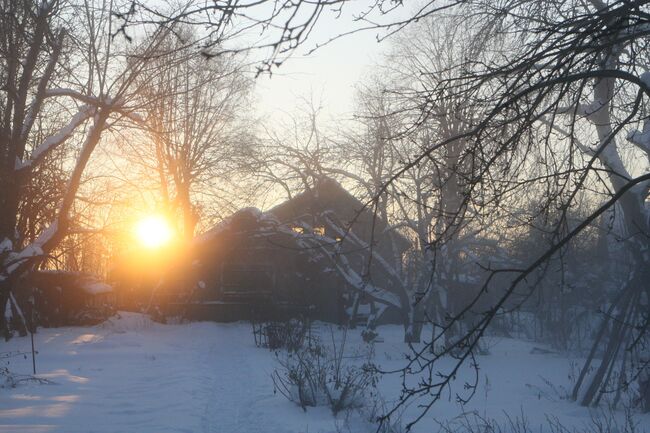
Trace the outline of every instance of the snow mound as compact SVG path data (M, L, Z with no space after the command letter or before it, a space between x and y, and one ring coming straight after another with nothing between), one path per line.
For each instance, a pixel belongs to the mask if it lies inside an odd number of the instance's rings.
M120 311L98 326L104 329L118 333L135 332L149 329L155 324L148 315L140 313Z

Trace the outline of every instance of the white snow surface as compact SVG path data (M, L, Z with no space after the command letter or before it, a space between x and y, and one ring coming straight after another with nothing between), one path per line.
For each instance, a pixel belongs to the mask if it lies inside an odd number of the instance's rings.
M84 291L89 294L96 295L113 292L113 288L108 284L98 281L94 281L90 280L88 281L84 281L81 286Z
M11 251L13 247L13 245L10 239L6 238L5 238L1 241L0 242L0 253Z
M640 77L639 77L641 81L646 87L650 88L650 72L646 72L642 73Z
M118 432L161 433L167 432L262 433L335 432L337 421L326 407L310 408L305 412L279 394L274 394L271 373L276 364L273 352L255 347L250 325L246 323L220 324L207 322L171 325L158 324L139 314L121 312L103 324L92 327L41 329L35 336L38 376L51 380L53 384L22 384L15 388L0 389L0 432L59 432L64 433ZM491 354L479 357L480 387L471 403L462 408L453 399L440 401L423 421L414 428L414 432L437 432L436 421L448 420L470 410L501 419L508 413L514 416L525 413L533 427L543 425L546 414L556 416L566 425L580 427L589 421L589 410L560 398L563 388L569 386L570 360L560 355L532 349L538 345L513 339L490 339ZM401 366L406 346L402 343L403 331L400 326L385 326L377 328L383 342L375 343L375 362L385 369ZM399 394L399 377L383 377L379 386L381 393L388 402ZM29 337L4 342L0 351L30 351ZM31 359L11 358L10 370L19 374L31 374ZM362 347L361 329L350 330L348 348ZM465 371L456 383L456 389L461 391L463 382L470 377ZM650 427L650 416L640 416L642 427ZM330 335L329 325L317 324L326 337ZM405 420L416 407L411 407L403 415ZM547 381L560 391L554 391Z

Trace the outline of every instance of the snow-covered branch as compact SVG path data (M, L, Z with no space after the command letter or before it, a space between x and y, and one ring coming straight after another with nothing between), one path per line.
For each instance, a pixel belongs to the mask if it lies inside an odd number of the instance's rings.
M366 179L356 174L349 171L338 168L330 167L325 168L329 173L342 175L346 177L354 180L365 187L367 189L371 188L371 183Z
M52 240L58 229L58 221L55 221L43 231L34 242L28 245L19 252L11 253L9 255L3 264L4 275L0 275L0 280L1 280L10 275L18 269L21 264L33 259L44 255L44 245Z
M42 143L35 148L31 154L31 158L23 161L17 160L14 168L18 171L26 170L36 165L43 160L46 155L55 148L67 140L73 134L77 127L93 116L96 111L96 107L87 105L81 107L77 113L72 118L69 123L54 134L45 139Z
M601 11L606 9L607 7L607 5L601 0L589 0L589 1L597 10Z
M374 285L370 282L360 276L350 265L344 254L336 254L329 250L326 246L336 244L335 240L325 236L319 236L323 239L317 239L311 236L302 235L282 226L278 226L278 230L290 235L307 251L314 250L316 247L321 250L347 282L354 290L365 294L379 303L399 308L403 308L402 303L397 295ZM302 226L307 231L311 231L312 228L307 224L303 223Z
M101 98L89 95L82 94L82 93L72 89L66 88L53 88L45 91L45 97L69 97L73 99L77 100L89 105L99 106L106 105L112 105L112 101L110 97Z
M629 132L626 138L630 142L646 153L646 154L650 159L650 120L646 119L644 122L643 130L641 131L635 129Z
M372 260L376 261L381 267L386 272L398 283L403 286L405 284L399 272L396 271L394 267L389 264L382 256L373 251L373 248L361 239L351 230L344 231L328 217L327 213L323 213L323 217L328 223L337 233L341 238L347 238L360 247L367 250Z
M49 89L45 92L45 97L69 97L88 105L92 105L96 107L108 108L112 111L120 114L128 118L136 123L142 124L146 122L141 115L133 112L133 108L126 106L122 98L113 98L109 96L100 97L85 95L72 89L66 88L55 88Z
M557 114L574 114L578 116L587 118L599 110L603 108L603 104L593 102L589 103L577 103L566 106L560 107L556 110Z
M87 132L85 140L69 181L55 220L38 236L36 240L18 252L12 253L0 264L3 274L0 279L4 279L15 273L19 273L35 259L46 255L66 233L69 225L69 211L75 199L83 173L91 155L100 139L102 131L110 114L110 110L97 110L93 109L94 117L93 123Z

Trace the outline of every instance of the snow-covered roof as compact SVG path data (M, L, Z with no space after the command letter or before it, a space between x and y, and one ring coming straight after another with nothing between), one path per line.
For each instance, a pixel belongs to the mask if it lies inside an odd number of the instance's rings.
M210 229L194 238L194 243L201 243L212 240L225 231L231 228L233 222L245 218L250 218L260 223L262 222L268 224L278 224L277 218L267 213L263 212L259 209L254 207L247 207L239 210Z
M99 281L87 280L82 280L80 286L87 294L96 295L113 292L113 288L108 284Z
M113 287L112 286L102 281L95 276L80 272L59 270L41 270L36 273L37 278L40 276L39 280L45 283L60 286L65 289L67 286L76 287L91 295L96 295L113 292Z

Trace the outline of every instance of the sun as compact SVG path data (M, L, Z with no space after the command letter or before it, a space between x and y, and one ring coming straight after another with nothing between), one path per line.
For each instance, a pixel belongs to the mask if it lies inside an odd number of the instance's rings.
M172 239L173 231L167 219L159 215L152 215L144 218L137 222L135 229L135 233L138 240L144 247L152 249L161 247L166 244Z

